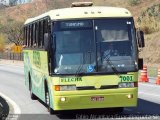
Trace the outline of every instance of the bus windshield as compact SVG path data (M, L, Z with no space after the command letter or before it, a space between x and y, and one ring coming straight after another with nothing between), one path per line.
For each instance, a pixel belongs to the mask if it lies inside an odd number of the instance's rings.
M124 72L133 71L137 70L136 62L137 58L136 54L137 52L136 43L134 35L134 27L132 19L99 19L95 20L74 20L60 21L54 22L53 39L54 46L52 50L54 51L54 57L52 58L54 62L54 74L79 74L83 73L87 74L96 73L96 74L101 73L105 73Z

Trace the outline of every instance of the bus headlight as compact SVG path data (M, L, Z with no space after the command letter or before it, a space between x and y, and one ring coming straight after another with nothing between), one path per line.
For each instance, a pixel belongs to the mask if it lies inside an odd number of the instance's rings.
M65 97L61 97L60 100L61 102L65 102L66 100L66 98Z
M119 85L119 88L129 88L136 87L134 82L121 82L123 83L119 83L118 87Z
M71 91L76 90L76 86L74 85L56 85L55 88L56 91ZM58 89L57 90L57 88L58 88Z

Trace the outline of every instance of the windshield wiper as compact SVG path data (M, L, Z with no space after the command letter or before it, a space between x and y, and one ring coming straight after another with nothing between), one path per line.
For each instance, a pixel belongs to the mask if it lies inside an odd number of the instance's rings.
M81 76L83 74L85 74L80 72L82 70L83 66L83 64L80 64L76 72L75 76Z
M91 62L91 55L90 57L91 52L89 51L87 51L87 55L85 59L83 56L83 63L79 65L78 69L77 70L75 75L77 76L81 76L81 75L85 74L84 70L82 73L81 70L82 70L86 60L89 58L89 62Z
M107 61L107 62L111 67L115 74L119 77L120 75L118 71L114 65L110 60L110 56L107 57L103 60Z

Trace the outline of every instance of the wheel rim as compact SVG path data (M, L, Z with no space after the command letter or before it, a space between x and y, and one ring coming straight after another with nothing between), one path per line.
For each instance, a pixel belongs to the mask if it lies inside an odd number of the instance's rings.
M46 103L49 107L50 102L49 99L49 94L50 93L46 92Z

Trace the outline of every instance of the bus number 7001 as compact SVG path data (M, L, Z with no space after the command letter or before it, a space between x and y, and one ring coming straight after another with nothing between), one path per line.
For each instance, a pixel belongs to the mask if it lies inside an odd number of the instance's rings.
M129 81L127 82L133 81L133 76L120 76L121 82L126 82Z

